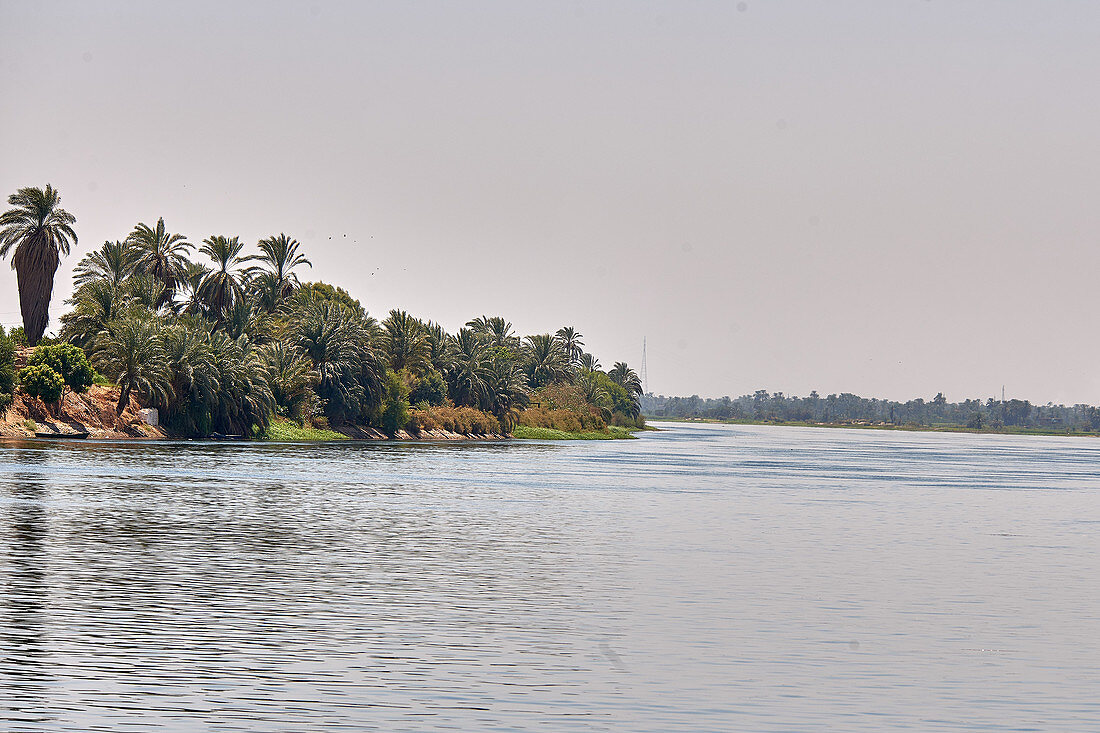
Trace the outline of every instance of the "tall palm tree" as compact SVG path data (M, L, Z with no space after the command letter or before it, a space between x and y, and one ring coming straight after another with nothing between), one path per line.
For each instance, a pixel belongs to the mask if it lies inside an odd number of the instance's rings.
M600 362L591 354L583 351L578 360L578 366L584 371L593 372L601 368Z
M69 254L71 245L77 244L77 237L72 227L76 218L60 207L60 194L47 183L45 190L34 187L21 188L7 200L13 207L0 216L0 258L6 257L14 246L11 268L16 269L21 313L28 344L35 347L45 331L49 318L48 311L56 271L60 263L60 256Z
M583 351L584 344L582 340L583 334L579 333L572 327L567 326L559 329L555 334L557 339L559 340L569 359L571 364L577 364Z
M289 297L300 284L297 275L293 273L294 269L301 266L312 267L312 263L298 252L301 243L282 232L281 234L260 240L258 244L261 254L246 258L263 264L259 267L250 268L248 274L253 277L253 283L260 295L260 304L272 313L284 299Z
M173 300L180 283L183 278L188 255L192 246L186 239L185 235L167 232L162 216L154 227L150 227L144 223L138 223L125 241L138 249L138 266L160 281L165 286L161 301L157 306L162 306Z
M216 234L204 240L200 250L214 261L215 268L204 278L199 286L197 295L204 304L215 323L223 323L226 315L238 302L243 296L239 268L245 260L240 254L244 246L237 236L230 238Z

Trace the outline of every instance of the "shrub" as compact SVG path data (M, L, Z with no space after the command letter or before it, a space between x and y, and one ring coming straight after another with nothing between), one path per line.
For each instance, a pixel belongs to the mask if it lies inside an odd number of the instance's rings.
M559 383L546 386L537 391L532 399L551 410L569 410L577 412L589 412L589 404L583 392L577 385Z
M49 345L38 345L28 360L28 366L46 365L62 376L64 381L74 392L81 393L85 392L94 380L95 374L83 350L71 344L58 343Z
M417 430L442 430L463 435L475 434L480 435L501 433L500 421L491 414L469 407L456 407L448 405L431 406L426 409L413 411L410 417L410 425L415 424Z
M408 399L409 389L399 372L388 372L385 381L385 393L384 406L381 418L381 424L384 431L391 435L404 428L409 418L409 406Z
M592 410L579 411L563 409L548 409L544 407L533 407L525 410L520 414L519 425L535 428L544 428L566 432L602 431L607 428L604 420Z
M29 395L41 398L47 404L54 403L60 400L64 390L65 382L61 374L46 364L36 364L27 366L20 370L19 375L23 390Z
M433 369L425 374L415 379L409 395L409 402L413 404L424 402L432 406L442 405L447 399L447 387L443 377L438 371Z
M12 329L9 334L9 338L13 341L16 346L20 348L25 348L28 344L24 328L21 325Z

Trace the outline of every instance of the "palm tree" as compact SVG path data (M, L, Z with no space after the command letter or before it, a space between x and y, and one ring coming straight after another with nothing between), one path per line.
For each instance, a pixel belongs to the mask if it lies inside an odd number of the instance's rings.
M611 421L613 404L610 396L601 384L600 379L603 375L597 376L593 370L584 370L578 379L577 384L585 398L587 403L596 407L606 423Z
M526 388L526 380L524 372L517 363L500 355L492 355L486 373L486 406L498 419L505 433L510 433L518 420L519 410L529 404L529 397Z
M239 255L244 245L239 241L239 237L228 238L217 234L204 240L200 251L212 259L216 267L204 278L199 286L197 294L216 323L223 324L228 311L232 309L243 296L243 290L237 269L246 260Z
M578 366L584 371L593 372L601 368L599 361L591 354L583 351L578 360Z
M446 374L452 366L454 357L454 340L441 325L430 322L426 326L426 339L428 347L428 357L432 368L442 374Z
M199 296L199 289L202 283L211 272L210 268L200 263L188 261L183 268L183 276L180 281L184 289L184 299L182 303L183 313L197 315L205 315L206 311L205 305Z
M297 275L292 272L296 267L303 266L312 267L312 263L298 252L299 242L283 233L260 240L257 244L262 253L248 258L262 263L267 266L250 268L248 275L253 275L253 285L259 293L261 305L270 312L274 311L282 301L289 297L300 284Z
M128 243L105 241L101 247L85 256L77 265L74 271L74 284L78 287L87 283L98 280L106 281L116 287L122 285L127 278L134 274L137 261L137 252Z
M643 389L639 377L626 363L620 362L616 362L614 366L608 373L608 375L612 381L627 390L628 394L641 396Z
M138 266L150 274L165 286L161 302L157 303L158 308L173 300L184 274L187 258L192 246L182 234L167 233L162 216L153 229L144 223L138 223L125 241L138 249Z
M222 314L221 326L233 339L246 334L254 344L260 345L271 341L275 325L275 320L273 316L258 305L255 296L245 293L235 301L230 309Z
M218 377L219 389L210 411L210 424L213 431L227 434L244 435L251 434L254 428L263 431L268 427L274 406L274 401L268 379L268 372L260 351L244 336L234 339L224 332L216 331L210 334L210 347Z
M165 304L165 291L163 283L150 274L146 273L140 273L132 276L125 284L125 290L134 303L143 306L152 312L157 311L160 305Z
M382 323L386 336L391 365L394 370L407 369L414 374L418 374L430 366L430 348L424 324L404 311L398 310L391 310L388 317Z
M624 362L617 362L608 373L608 377L616 384L624 388L630 398L629 417L637 419L641 412L640 397L643 393L643 387L637 374Z
M309 361L297 347L281 342L274 342L263 348L263 357L268 370L271 389L275 403L285 411L287 415L297 420L305 420L317 398L313 390L319 379L316 373L311 368Z
M61 316L62 327L60 333L60 338L87 350L95 338L111 320L118 318L126 307L133 299L125 285L117 285L106 279L95 279L80 285L66 304L73 306L73 310Z
M320 298L306 298L290 316L289 338L309 359L319 378L317 389L319 397L323 400L326 416L340 420L354 418L360 414L367 396L359 377L366 340L356 314L338 303Z
M524 370L527 375L530 388L534 390L552 383L568 381L571 376L571 370L568 358L558 340L548 334L528 336L525 340Z
M572 327L562 327L556 333L556 337L560 342L569 359L570 363L575 364L579 362L580 357L583 352L583 335L578 332Z
M200 318L185 316L167 328L163 336L164 349L171 385L170 399L165 406L164 424L186 435L206 435L211 432L210 407L217 399L217 393L221 388L210 345L210 325Z
M34 187L21 188L7 200L13 207L0 216L0 258L6 257L14 246L11 266L17 273L20 308L28 344L35 347L45 331L49 318L48 311L56 271L60 263L60 255L69 255L70 247L78 242L72 226L76 218L60 207L60 194L47 183L45 190Z
M487 338L490 346L507 349L511 351L518 351L520 344L520 339L514 335L511 323L498 316L490 317L482 316L468 322L466 326L478 334Z
M489 362L486 342L471 329L461 328L456 337L453 364L446 374L449 393L454 402L461 406L479 407L486 401L489 389L487 381Z
M171 395L170 376L157 320L151 317L130 316L110 323L97 342L93 357L95 367L122 388L115 414L122 415L132 392L160 404L166 403Z

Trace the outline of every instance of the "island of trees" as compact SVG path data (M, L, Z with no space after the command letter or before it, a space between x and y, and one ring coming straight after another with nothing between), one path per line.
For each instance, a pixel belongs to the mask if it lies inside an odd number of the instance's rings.
M74 216L62 209L56 188L23 188L8 198L11 208L0 216L0 257L9 257L17 276L23 325L6 333L0 328L0 412L21 396L55 405L67 391L84 392L94 383L117 389L117 415L134 402L158 409L161 423L175 436L269 435L274 422L324 429L369 426L390 435L438 429L463 434L509 434L535 436L620 434L642 426L639 378L625 362L606 370L584 347L582 334L569 325L550 333L519 336L502 316L478 316L454 333L396 308L379 321L342 287L299 279L311 264L298 241L282 232L260 240L251 252L237 236L213 234L196 243L168 229L163 218L137 224L125 237L104 243L81 259L74 270L74 288L56 338L45 337L56 269L77 242Z

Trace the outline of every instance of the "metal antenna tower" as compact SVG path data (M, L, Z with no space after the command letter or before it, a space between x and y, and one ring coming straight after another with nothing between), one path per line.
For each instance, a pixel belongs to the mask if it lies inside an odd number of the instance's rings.
M643 393L648 394L648 374L647 367L646 338L643 336L643 349L641 365L641 376L643 387Z

